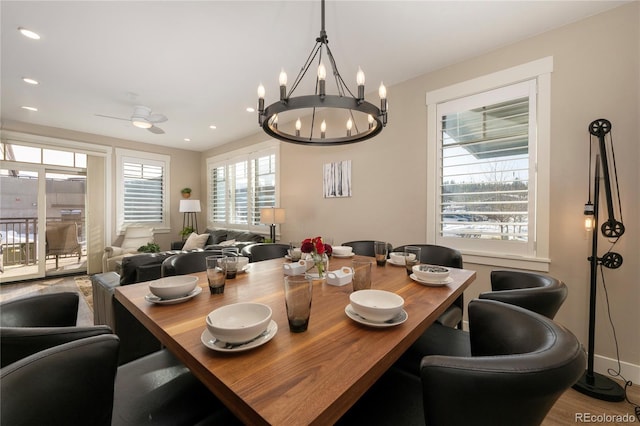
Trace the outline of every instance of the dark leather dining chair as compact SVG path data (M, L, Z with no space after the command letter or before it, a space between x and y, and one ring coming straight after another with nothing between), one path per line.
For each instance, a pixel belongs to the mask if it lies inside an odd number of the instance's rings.
M481 293L478 298L496 300L523 307L553 319L567 297L568 291L567 286L561 281L553 277L537 273L503 270L496 270L491 272L490 276L492 291Z
M60 292L62 293L40 294L31 296L7 301L0 304L0 327L54 327L75 326L77 319L79 299L78 293L74 292Z
M140 359L117 367L119 338L111 333L108 327L100 326L95 335L48 348L16 361L0 370L2 424L21 425L47 424L52 425L69 425L76 424L106 426L151 424L155 425L232 424L235 419L221 403L176 359L166 350L159 351Z
M213 255L214 253L210 251L193 251L191 252L179 253L165 259L162 263L162 277L190 274L207 270L206 269L206 257Z
M342 243L342 246L348 246L352 247L353 251L356 255L375 257L375 251L374 246L375 240L360 240L356 241L351 241ZM392 251L392 245L388 243L387 244L388 253Z
M442 326L452 337L451 341L441 341L432 349L433 355L424 357L420 363L418 376L396 368L389 369L345 415L338 424L360 424L393 425L397 424L462 426L473 425L539 425L560 396L580 378L586 366L586 355L578 339L567 329L544 316L520 307L496 301L476 299L470 302L468 309L470 332Z
M462 269L463 267L463 260L462 255L459 250L443 246L426 244L410 244L408 245L420 247L421 251L420 262L425 264L429 264ZM444 313L440 315L436 321L437 323L451 327L456 327L462 330L462 325L464 301L463 295L460 295L454 302ZM403 252L406 245L393 248L393 252Z
M282 258L288 254L289 245L276 243L256 243L243 247L241 251L241 255L249 258L249 262L255 262L279 258Z

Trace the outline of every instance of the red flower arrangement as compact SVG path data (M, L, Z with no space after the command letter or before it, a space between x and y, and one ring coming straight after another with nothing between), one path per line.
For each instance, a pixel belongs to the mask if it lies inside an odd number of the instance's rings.
M329 256L332 254L332 248L329 244L325 244L322 240L322 237L319 236L314 238L308 238L303 241L301 245L301 252L311 254L315 265L317 268L319 277L322 278L324 271L324 255Z

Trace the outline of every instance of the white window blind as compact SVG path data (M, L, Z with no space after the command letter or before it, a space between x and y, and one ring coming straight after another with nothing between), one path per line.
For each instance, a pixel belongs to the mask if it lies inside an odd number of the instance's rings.
M117 226L118 232L122 232L127 225L141 223L153 226L156 231L169 229L168 198L169 174L170 160L168 156L120 149L116 149L117 167L117 198L118 214Z
M277 145L269 143L251 150L232 152L223 157L219 156L208 160L208 220L216 227L228 227L234 229L245 229L255 231L265 231L269 228L260 222L260 209L266 207L277 207L278 203L277 174L277 162L278 152Z
M436 147L436 179L434 215L435 243L456 248L468 253L483 253L495 256L511 256L536 257L536 214L537 210L536 183L538 125L537 112L537 81L534 79L438 103L435 107Z
M130 162L125 161L123 165L124 195L123 201L124 205L124 223L157 223L163 221L164 189L164 175L162 166Z

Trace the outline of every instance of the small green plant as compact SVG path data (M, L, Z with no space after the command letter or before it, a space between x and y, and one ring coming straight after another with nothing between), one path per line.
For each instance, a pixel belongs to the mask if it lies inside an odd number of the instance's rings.
M191 188L187 187L184 188L180 190L181 194L191 194L192 190Z
M156 243L146 243L148 244L142 246L138 248L138 251L144 253L156 253L160 251L160 246Z
M184 227L180 232L180 234L183 239L187 238L191 233L195 232L195 230L193 227L187 226L188 227Z

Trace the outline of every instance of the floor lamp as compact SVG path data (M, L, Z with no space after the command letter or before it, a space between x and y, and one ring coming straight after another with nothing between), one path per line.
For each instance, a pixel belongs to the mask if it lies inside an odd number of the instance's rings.
M183 230L188 227L192 228L196 233L198 232L197 217L196 213L201 212L200 200L181 199L180 201L179 212L183 213Z
M260 223L269 224L270 228L270 238L272 243L276 243L276 229L275 231L276 224L280 224L284 223L286 218L285 209L281 208L262 208L260 211Z
M614 218L614 212L612 190L605 140L605 135L611 131L611 123L603 118L592 122L589 127L590 134L599 138L599 155L596 155L595 166L593 196L593 203L591 203L591 189L589 196L589 200L585 206L585 227L592 230L592 248L591 255L588 259L590 263L590 295L589 318L589 333L587 369L583 375L573 387L579 392L598 399L608 401L622 401L626 398L623 388L610 378L593 371L595 343L595 326L596 296L598 265L613 269L620 267L622 263L622 256L614 252L607 252L599 259L598 254L598 224L600 179L601 181L600 170L602 168L607 206L609 217L601 226L601 233L608 238L619 238L624 232L624 225Z

